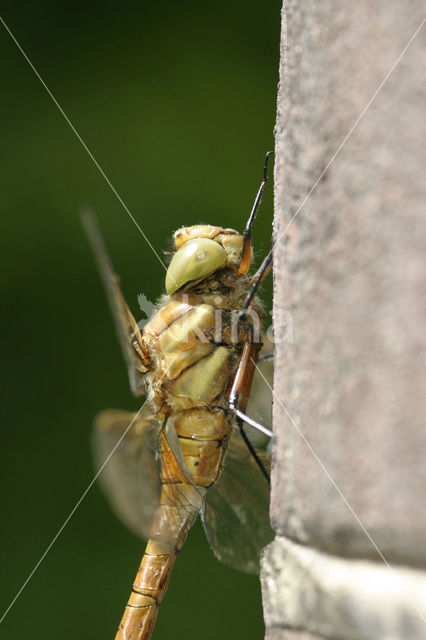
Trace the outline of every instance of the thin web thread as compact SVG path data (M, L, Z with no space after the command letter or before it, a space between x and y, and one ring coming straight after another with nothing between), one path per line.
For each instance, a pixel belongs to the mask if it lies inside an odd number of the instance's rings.
M21 53L39 80L54 103L72 130L79 141L110 188L137 228L165 270L168 271L166 266L148 238L132 214L103 170L86 144L45 82L17 40L1 16L0 20Z

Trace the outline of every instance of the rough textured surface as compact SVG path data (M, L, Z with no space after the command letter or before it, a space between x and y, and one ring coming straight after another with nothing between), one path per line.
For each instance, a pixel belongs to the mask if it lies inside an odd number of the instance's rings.
M336 558L294 543L278 537L265 553L265 567L262 580L266 627L274 629L285 619L287 626L297 629L304 629L325 638L340 640L373 640L377 638L391 638L405 640L421 640L426 637L425 621L419 616L419 611L426 611L426 575L422 572L402 568L390 569L383 564L364 560L352 560Z
M284 236L282 232L424 17L423 2L376 2L373 11L369 2L301 2L291 0L287 5L287 49L282 64L277 130L276 183L276 234L279 239L275 257L275 323L277 339L290 311L293 325L293 343L277 344L274 421L277 437L275 452L278 468L272 486L272 518L277 533L344 555L381 558L288 416L293 419L383 553L390 561L426 565L425 531L426 433L424 428L426 368L425 174L426 158L426 30L424 26Z
M290 627L300 639L304 632L319 632L332 639L417 638L422 612L406 614L405 565L421 572L426 566L426 490L426 392L426 268L426 176L426 27L425 23L347 140L347 136L424 18L424 3L419 0L341 3L290 0L285 3L278 108L275 175L276 245L274 262L276 363L271 517L276 534L288 538L267 551L263 563L264 602L269 639L282 640ZM369 603L370 577L384 571L391 575L394 616L378 597ZM362 560L346 608L344 575L353 571L355 559ZM317 574L318 565L303 562L313 548L320 549L324 576ZM306 547L302 555L289 555L290 539ZM275 594L266 587L268 579L275 580ZM332 581L335 566L343 581ZM395 571L386 570L386 560Z
M266 632L265 640L325 640L322 637L301 631L293 631L280 628L271 628Z

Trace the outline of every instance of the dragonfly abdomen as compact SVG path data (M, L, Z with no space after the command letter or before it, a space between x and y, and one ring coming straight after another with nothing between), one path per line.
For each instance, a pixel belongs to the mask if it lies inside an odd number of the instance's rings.
M200 508L204 494L203 490L196 491L185 483L182 471L175 465L168 466L165 462L162 469L162 485L160 501L151 530L151 536L148 543L132 588L132 591L116 636L116 640L150 640L161 602L167 589L176 557ZM165 461L169 460L172 454L166 438L161 435L161 447Z
M148 640L152 634L161 601L167 588L178 550L175 547L167 553L162 544L154 540L150 540L148 544L133 585L131 594L127 604L115 640Z
M217 481L220 475L226 448L232 426L230 418L224 409L217 407L198 407L176 413L172 418L186 465L193 479L194 484L201 487L208 487Z

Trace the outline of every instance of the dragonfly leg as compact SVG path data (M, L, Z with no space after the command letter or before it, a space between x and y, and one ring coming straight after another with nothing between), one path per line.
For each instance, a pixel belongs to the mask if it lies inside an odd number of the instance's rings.
M270 478L269 474L262 461L258 455L256 450L247 435L243 427L243 420L237 416L237 422L241 436L243 440L250 452L259 468L263 474L269 485L270 483Z
M239 315L240 320L246 314L251 305L258 287L262 281L269 273L272 266L273 246L271 243L271 248L255 275L250 280L252 287L244 303ZM242 356L233 387L231 391L229 405L230 410L238 417L245 422L255 428L269 437L272 437L273 433L262 425L247 415L237 407L238 391L238 387L235 382L241 369L242 372L249 364L244 362L244 358ZM259 357L259 362L267 360L273 359L273 353L268 353ZM250 355L254 367L255 363Z
M268 429L259 423L230 403L228 407L230 411L236 415L239 419L248 424L270 438L273 437L273 432Z
M267 436L272 437L272 432L267 429L244 413L244 411L248 398L247 391L251 386L251 379L254 372L255 362L253 358L255 354L255 346L247 342L243 349L243 353L235 376L229 399L228 409L237 417L237 422L241 436L259 468L269 483L270 481L269 475L244 429L243 424L244 422L259 430ZM241 405L240 409L237 405Z
M269 273L272 267L273 251L273 243L271 243L271 248L258 270L249 280L249 284L251 284L251 288L249 293L247 296L240 313L240 317L244 315L251 305L254 297L259 286Z
M273 150L266 153L263 174L263 178L255 198L243 235L243 245L242 258L237 277L246 275L250 266L251 256L251 245L252 227L255 219L256 213L259 207L263 193L266 187L268 177L267 173L269 157L273 154Z
M258 363L266 361L272 360L274 356L274 353L272 352L268 352L259 356L257 363L258 361Z
M247 404L249 393L258 355L257 356L260 345L253 342L245 342L243 349L230 393L228 403L228 407L231 412L243 421L271 438L273 433L268 429L244 413Z
M228 404L229 410L241 420L268 436L272 437L273 433L262 425L244 413L248 398L247 390L250 389L252 376L253 376L255 365L255 357L257 353L254 345L250 343L246 343L243 349L243 351L230 394Z

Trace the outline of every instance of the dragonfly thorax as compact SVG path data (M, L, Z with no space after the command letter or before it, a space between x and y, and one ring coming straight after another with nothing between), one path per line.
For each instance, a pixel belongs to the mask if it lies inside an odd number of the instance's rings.
M259 570L259 550L272 539L267 513L268 485L256 466L267 476L265 454L256 450L244 431L240 420L256 425L245 413L261 342L262 308L256 296L257 287L271 267L270 253L254 277L248 275L252 255L251 230L265 185L268 153L265 162L263 179L242 236L232 229L203 225L180 228L174 235L175 250L166 277L166 294L156 306L154 315L142 329L133 316L120 290L119 283L94 221L87 219L87 227L111 303L122 348L128 367L132 390L138 397L147 391L148 399L136 414L118 411L103 412L96 422L96 445L104 472L102 477L107 493L120 516L135 532L150 538L115 640L150 640L160 602L164 595L175 559L196 517L199 513L215 556L230 566L253 573ZM242 436L235 428L236 415Z

